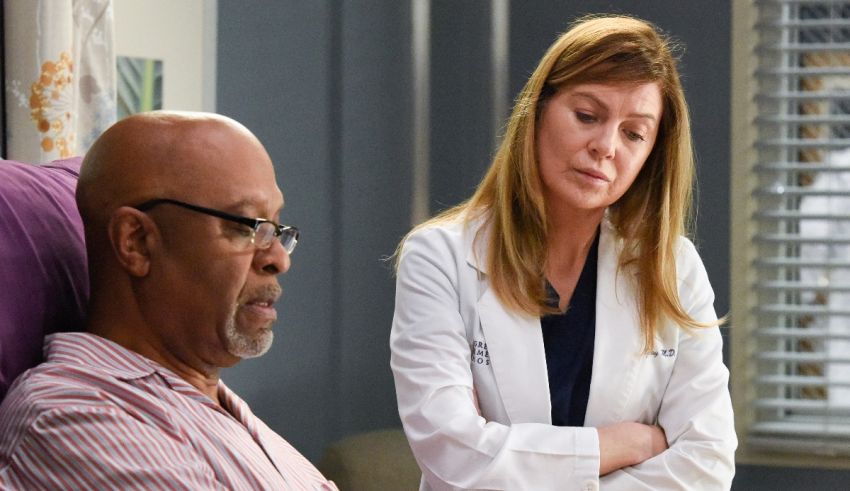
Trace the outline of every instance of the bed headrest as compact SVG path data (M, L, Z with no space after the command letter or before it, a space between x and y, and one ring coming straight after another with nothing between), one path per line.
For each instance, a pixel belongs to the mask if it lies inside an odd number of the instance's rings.
M74 195L82 158L77 157L38 166L0 159L0 400L16 376L41 361L43 337L48 333L82 329L89 289L83 227L75 202Z

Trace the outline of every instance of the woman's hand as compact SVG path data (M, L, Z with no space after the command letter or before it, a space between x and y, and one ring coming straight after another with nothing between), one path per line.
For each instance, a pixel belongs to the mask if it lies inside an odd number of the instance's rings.
M600 448L600 476L604 475L622 468L638 464L661 453L668 448L665 433L660 427L633 422L625 422L597 428Z

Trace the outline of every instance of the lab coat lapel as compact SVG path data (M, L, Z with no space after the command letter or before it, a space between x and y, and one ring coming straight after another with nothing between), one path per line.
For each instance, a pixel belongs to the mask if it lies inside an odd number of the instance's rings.
M617 278L617 271L620 247L611 223L603 222L600 237L597 273L596 324L591 384L584 426L600 426L622 420L626 405L630 398L640 366L642 336L639 326L635 293L631 279L624 274Z
M469 244L467 262L481 273L481 293L478 298L477 309L497 387L492 389L498 392L511 423L535 422L551 423L551 406L542 335L539 318L505 309L486 279L486 247L489 230L485 230L479 241ZM484 220L480 220L473 230L485 225Z
M551 423L551 406L542 335L539 318L506 310L492 289L488 288L478 302L478 311L498 390L511 423L523 423L528 422Z

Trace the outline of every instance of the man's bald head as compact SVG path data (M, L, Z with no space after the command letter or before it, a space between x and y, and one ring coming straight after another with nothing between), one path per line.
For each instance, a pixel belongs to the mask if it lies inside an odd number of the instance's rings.
M256 146L265 153L261 145L249 130L236 121L217 114L161 111L134 115L120 121L103 133L87 154L82 165L76 196L79 209L86 223L103 225L113 211L120 206L139 203L153 197L171 196L197 189L200 180L215 179L218 174L216 166L229 163L220 161L224 149L235 142Z

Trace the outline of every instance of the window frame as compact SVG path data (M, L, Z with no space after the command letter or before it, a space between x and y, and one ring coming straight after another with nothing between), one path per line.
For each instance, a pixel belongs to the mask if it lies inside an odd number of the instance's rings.
M753 409L756 391L753 381L757 374L752 361L758 349L753 335L757 322L757 295L751 293L757 281L754 265L758 249L751 242L756 230L756 223L752 218L757 206L751 195L758 183L752 167L758 158L756 144L759 135L756 120L758 110L755 97L758 92L758 82L755 73L759 65L756 50L758 33L755 27L758 19L758 0L733 0L731 7L732 62L731 67L731 119L730 123L731 161L730 177L731 197L730 285L731 297L730 335L731 339L731 387L739 446L736 459L739 463L748 464L846 469L850 468L850 458L846 456L815 455L804 450L767 450L749 445L749 430L755 420Z

